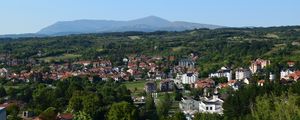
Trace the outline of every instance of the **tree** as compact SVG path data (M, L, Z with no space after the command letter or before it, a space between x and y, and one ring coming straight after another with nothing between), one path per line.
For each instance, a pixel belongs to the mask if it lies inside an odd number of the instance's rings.
M95 117L99 111L100 106L102 106L101 102L98 96L94 93L90 93L88 94L82 98L82 102L83 108L82 107L83 112L87 113L87 114L91 115L92 118L96 118Z
M183 113L179 111L177 112L172 116L172 120L186 120L186 116L183 114L185 113Z
M167 93L165 93L161 99L159 99L157 108L157 112L159 116L159 117L166 116L167 116L170 108L172 104L172 100L170 99L170 95Z
M58 112L57 112L56 108L52 107L50 107L48 108L39 115L39 119L40 118L43 120L55 120Z
M0 86L0 97L5 97L7 95L6 91L3 86Z
M252 115L253 119L258 120L295 120L300 119L300 108L298 103L299 97L291 94L284 95L286 94L282 94L282 95L277 97L273 95L270 96L266 95L260 96L256 98L256 103L254 107L253 109L252 107Z
M10 105L6 108L6 110L8 115L17 116L19 112L19 108L20 110L19 106L15 105L17 104L12 104Z
M74 120L92 120L91 116L88 114L82 111L80 111L76 113L74 117Z
M173 98L177 101L181 101L182 97L183 97L182 93L177 90L175 92L175 98Z
M196 113L194 116L194 120L222 120L223 119L220 115L216 114L204 113Z
M146 104L145 107L146 111L145 115L146 113L146 118L152 120L156 120L158 118L156 110L156 108L153 97L152 98L151 94L148 94L146 98Z
M112 104L112 105L107 115L107 119L110 120L136 120L137 118L137 111L135 107L131 104L127 102L119 102L121 103L116 103Z
M79 112L83 107L82 103L82 99L79 97L81 96L73 95L69 101L68 108L71 112Z

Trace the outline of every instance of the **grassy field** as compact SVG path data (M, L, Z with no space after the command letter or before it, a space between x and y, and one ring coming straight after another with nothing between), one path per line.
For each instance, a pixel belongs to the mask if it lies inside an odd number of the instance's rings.
M141 80L139 81L125 82L123 83L127 88L128 89L132 92L135 92L133 93L138 94L144 92L144 86L147 81L145 80ZM157 86L158 86L160 81L156 81Z
M124 84L128 89L132 91L132 92L136 90L136 92L140 92L144 91L144 86L147 81L143 81L145 80L141 81L136 81L128 82L124 82Z
M40 59L46 62L55 61L65 60L70 59L74 59L79 57L82 55L74 54L65 54L58 56L54 56L42 58Z

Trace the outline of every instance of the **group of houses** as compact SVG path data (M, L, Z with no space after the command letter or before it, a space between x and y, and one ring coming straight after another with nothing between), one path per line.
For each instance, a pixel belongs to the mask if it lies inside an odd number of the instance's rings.
M210 73L207 78L199 78L199 74L195 68L195 62L190 59L183 59L178 62L178 65L171 68L172 72L176 74L176 78L168 78L159 82L159 85L156 85L156 82L150 81L145 84L145 88L146 92L154 93L160 91L170 91L174 89L175 86L177 90L184 87L179 87L188 85L191 88L200 88L205 90L209 89L213 89L215 90L214 94L207 94L199 95L200 99L197 100L188 96L183 97L180 103L179 102L180 109L184 112L187 117L193 117L194 113L200 112L201 113L210 113L223 114L222 103L223 105L223 98L221 99L217 91L224 88L230 87L234 90L238 90L241 86L250 84L251 83L256 84L259 86L264 86L266 80L263 79L255 81L252 80L251 77L256 74L262 74L266 75L265 68L271 64L270 60L259 59L253 60L248 68L239 67L235 69L231 69L230 67L222 67L214 73ZM295 81L300 80L300 71L294 70L294 62L287 62L289 67L281 70L280 75L280 81ZM227 80L227 82L217 83L213 80L216 78L223 78ZM269 79L267 80L273 81L277 78L274 73L269 73Z
M59 63L53 63L46 67L44 66L40 66L40 64L35 64L41 68L39 69L23 70L19 72L15 72L10 70L10 64L6 64L4 63L7 68L0 68L0 77L8 79L14 81L28 82L32 81L47 80L62 80L74 76L84 76L88 77L91 82L96 81L95 77L101 80L112 80L119 81L138 80L142 79L157 80L162 80L162 78L166 78L168 76L160 69L167 66L164 64L157 64L157 61L160 61L164 58L160 57L150 57L142 55L140 56L131 56L127 57L122 60L123 65L117 66L113 66L111 60L102 59L82 61L77 61L70 63L71 62Z

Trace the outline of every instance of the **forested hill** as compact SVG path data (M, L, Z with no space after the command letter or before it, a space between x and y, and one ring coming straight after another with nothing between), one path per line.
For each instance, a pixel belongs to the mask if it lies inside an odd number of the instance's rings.
M14 58L18 59L29 58L51 62L56 62L69 60L86 59L95 59L99 57L107 57L117 64L117 61L130 54L160 55L161 56L175 56L178 58L184 57L192 52L198 54L200 58L197 62L200 69L203 75L224 65L234 65L233 68L237 66L248 66L250 60L257 58L267 58L278 63L292 60L293 61L300 61L300 26L288 26L286 27L254 28L228 28L211 30L207 29L198 29L180 32L153 32L149 33L137 32L113 33L91 34L72 35L56 37L31 38L7 39L1 39L0 48L1 55L9 55Z

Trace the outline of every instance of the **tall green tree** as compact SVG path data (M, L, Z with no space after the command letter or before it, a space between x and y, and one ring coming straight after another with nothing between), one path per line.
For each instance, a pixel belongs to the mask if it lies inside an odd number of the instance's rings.
M0 86L0 97L5 97L7 95L6 91L3 86Z
M256 98L256 103L253 109L252 110L252 115L253 119L258 120L296 120L300 119L300 108L298 100L299 100L299 96L294 95L290 94L286 95L284 94L282 95L277 97L273 95L268 95L260 96Z
M159 116L159 117L166 116L168 115L170 108L172 104L172 101L170 97L169 93L165 93L161 99L159 99L157 108L157 112Z
M82 111L80 111L76 113L73 120L92 120L92 117L88 114Z
M151 120L155 120L158 119L156 108L154 101L154 100L151 94L148 94L146 98L146 103L145 107L146 111L145 109L146 113L144 114L146 114L146 118Z
M178 111L172 116L172 120L187 120L185 115L183 115L185 114L179 111Z
M121 103L116 103L112 104L112 105L107 115L107 119L110 120L135 120L139 119L137 118L138 116L136 108L131 104L127 102L119 102Z

